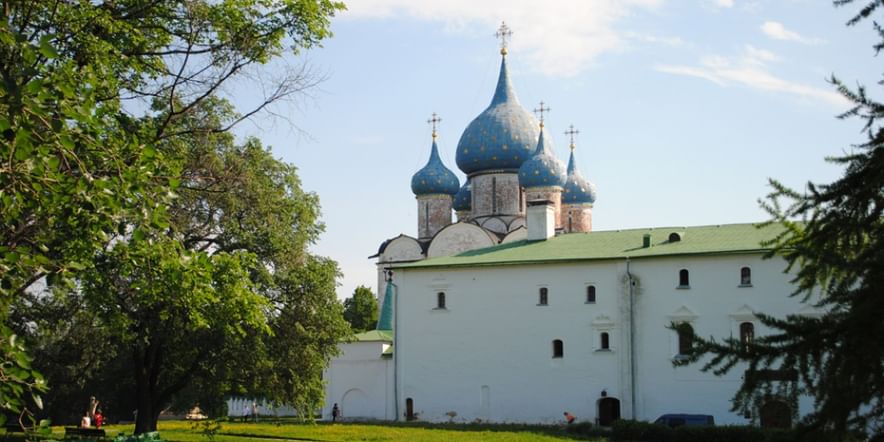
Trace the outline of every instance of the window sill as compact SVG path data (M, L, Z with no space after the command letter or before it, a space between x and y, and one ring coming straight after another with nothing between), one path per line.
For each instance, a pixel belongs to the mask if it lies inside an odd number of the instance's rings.
M741 284L737 286L740 288L745 288L752 287L754 286L750 283L751 284Z
M544 307L549 306L549 304L535 304L538 306Z
M690 285L680 285L675 287L677 288L675 289L684 290L690 289Z
M594 302L590 302L588 301L584 303L587 304L596 304L596 302L592 301Z
M672 357L673 362L674 361L685 361L689 359L690 358L686 355L682 354L679 354Z
M448 311L448 309L444 307L435 307L437 308L433 308L432 311Z
M598 353L613 353L613 350L609 348L610 349L597 349L593 352Z

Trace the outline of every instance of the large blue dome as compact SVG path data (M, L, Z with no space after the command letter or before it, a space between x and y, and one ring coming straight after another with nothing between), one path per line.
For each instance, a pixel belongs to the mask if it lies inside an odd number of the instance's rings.
M426 165L412 176L411 189L415 195L443 194L454 195L458 192L460 185L459 181L455 174L443 164L439 156L437 144L434 137L430 157Z
M521 106L510 82L504 55L502 59L498 82L491 104L467 126L458 143L456 155L457 166L468 175L478 172L492 170L517 170L531 155L538 136L537 122L533 116Z
M519 185L526 188L556 186L563 187L566 180L565 167L555 156L550 147L545 140L544 132L541 130L534 155L519 168Z
M595 185L585 179L577 168L574 156L574 151L572 147L567 170L567 177L562 196L562 204L594 203L597 196L597 191Z
M471 183L469 177L454 197L453 206L454 211L467 211L471 210Z

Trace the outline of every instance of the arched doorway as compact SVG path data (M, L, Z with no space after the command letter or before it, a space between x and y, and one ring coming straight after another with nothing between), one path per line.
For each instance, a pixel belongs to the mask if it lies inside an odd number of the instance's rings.
M372 417L371 409L368 397L363 391L357 388L346 391L341 400L340 417L353 418L365 418Z
M791 428L792 424L792 414L791 407L785 402L780 400L772 399L764 403L760 410L760 423L762 428Z
M406 398L406 411L405 416L407 421L410 421L415 420L414 407L414 403L412 398Z
M598 426L610 426L615 421L620 419L620 402L618 399L610 397L604 397L598 400Z

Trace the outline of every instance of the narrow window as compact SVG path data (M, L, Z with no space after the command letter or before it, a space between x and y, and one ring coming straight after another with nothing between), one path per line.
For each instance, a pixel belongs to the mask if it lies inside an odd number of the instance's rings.
M749 345L753 342L754 338L754 324L750 322L744 322L740 324L740 340L742 347L743 345L744 350L748 350Z
M689 353L693 345L694 337L694 331L690 324L682 323L684 324L679 324L677 331L678 333L678 353L681 355L685 355Z
M609 333L605 332L602 332L601 335L601 342L600 342L602 351L603 350L610 350Z
M437 308L440 309L445 309L446 307L446 296L444 292L438 292L437 295Z
M562 358L563 356L563 341L558 339L557 339L553 341L553 358Z
M689 287L689 273L687 269L681 269L679 272L679 287L683 287L684 288Z
M751 285L751 269L748 267L742 267L740 273L740 285L744 286L748 286Z
M492 214L497 214L497 192L496 177L492 177Z
M593 285L591 285L586 287L586 303L596 303L596 287Z
M539 305L548 305L548 288L544 287L539 289Z

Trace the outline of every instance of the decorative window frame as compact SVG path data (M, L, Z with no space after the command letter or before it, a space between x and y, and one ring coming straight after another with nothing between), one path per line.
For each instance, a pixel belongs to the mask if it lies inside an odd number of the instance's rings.
M616 324L607 314L600 314L595 317L591 323L593 331L593 336L592 340L593 344L593 351L597 353L613 353L616 348L614 344L615 340L615 334ZM608 335L609 348L606 349L602 348L601 341L601 337L602 333L607 333Z

